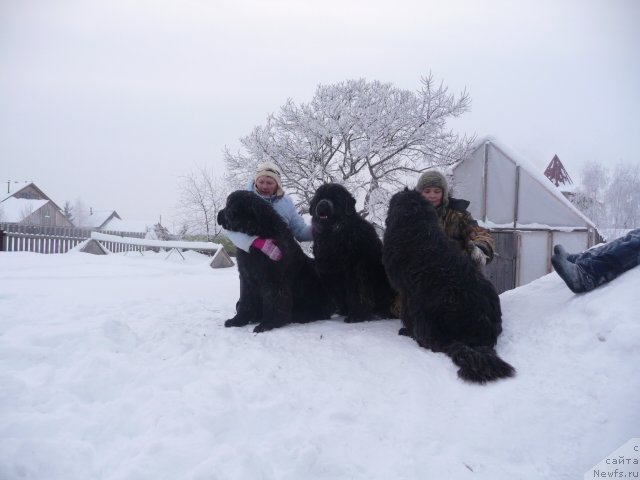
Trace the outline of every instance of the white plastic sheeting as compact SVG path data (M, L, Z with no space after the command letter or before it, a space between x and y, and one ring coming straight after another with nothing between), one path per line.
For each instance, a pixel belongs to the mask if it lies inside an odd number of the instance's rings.
M568 232L548 230L533 230L520 232L520 252L518 272L518 285L524 285L550 272L552 269L550 262L550 257L553 252L553 245L558 244L562 244L568 252L573 253L580 252L589 248L589 239L588 232L584 231L578 231Z
M468 158L453 168L454 196L471 200L470 211L474 217L490 225L501 226L505 228L523 228L546 229L550 228L573 229L595 229L594 224L574 207L548 179L519 154L513 152L493 138L487 137L478 142Z

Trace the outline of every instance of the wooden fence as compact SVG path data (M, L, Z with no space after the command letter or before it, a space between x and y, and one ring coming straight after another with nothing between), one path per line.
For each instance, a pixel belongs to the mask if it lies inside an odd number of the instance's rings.
M23 251L42 253L65 253L90 237L93 230L67 227L55 227L33 226L0 223L0 251L14 252ZM146 249L138 245L132 245L110 242L100 242L112 252L137 251ZM101 231L101 233L140 238L144 238L145 234L138 232L128 232Z

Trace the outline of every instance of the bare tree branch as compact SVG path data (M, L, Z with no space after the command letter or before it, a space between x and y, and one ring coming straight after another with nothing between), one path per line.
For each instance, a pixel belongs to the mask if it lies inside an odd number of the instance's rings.
M213 241L222 229L217 223L217 213L224 207L229 189L226 182L214 175L212 170L200 165L179 180L179 199L177 207L179 214L179 219L183 226L183 233L190 233L206 236L207 241Z

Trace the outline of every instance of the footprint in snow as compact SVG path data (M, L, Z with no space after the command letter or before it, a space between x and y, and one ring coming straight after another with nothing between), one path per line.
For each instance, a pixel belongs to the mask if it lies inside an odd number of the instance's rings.
M121 322L113 320L108 320L103 323L102 328L104 336L114 344L116 352L129 353L138 345L139 341L138 336L131 330L129 326Z

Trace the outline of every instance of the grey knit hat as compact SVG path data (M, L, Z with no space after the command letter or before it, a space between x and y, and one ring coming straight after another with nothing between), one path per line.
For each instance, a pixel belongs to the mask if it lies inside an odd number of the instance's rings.
M423 173L419 178L416 187L417 192L421 192L429 187L437 187L441 189L443 193L442 205L445 209L447 207L449 195L449 187L446 178L439 171L431 170Z

